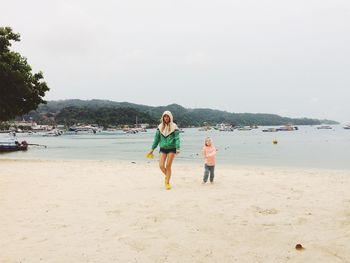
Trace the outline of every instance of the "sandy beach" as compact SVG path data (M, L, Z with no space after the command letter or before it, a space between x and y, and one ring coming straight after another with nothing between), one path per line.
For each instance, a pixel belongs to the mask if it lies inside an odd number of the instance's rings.
M329 263L350 262L350 171L341 171L254 167L217 166L215 184L201 185L203 169L201 165L173 163L172 190L164 190L163 178L155 161L138 163L102 161L66 161L0 160L0 263L75 262L250 262L325 262ZM294 248L299 242L306 249L298 251Z

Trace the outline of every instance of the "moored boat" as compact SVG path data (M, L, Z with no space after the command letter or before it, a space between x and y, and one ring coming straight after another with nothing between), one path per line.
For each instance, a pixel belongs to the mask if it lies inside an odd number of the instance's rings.
M211 130L211 127L209 126L205 126L201 127L197 130L200 131L207 131Z
M12 139L14 140L2 141L0 141L0 152L6 152L19 151L23 151L28 149L28 143L25 141L20 142L16 140Z
M232 125L230 124L224 123L220 123L222 124L217 124L215 127L216 130L223 131L234 131L234 129Z
M249 131L253 129L248 126L240 126L236 128L237 130L242 131Z
M298 127L296 126L290 125L292 124L289 124L282 126L276 129L278 131L291 131L298 130Z
M262 132L277 132L277 129L275 128L270 128L266 129L263 129Z
M96 133L101 131L102 130L98 127L90 125L86 125L84 126L73 126L69 127L68 131L70 132L81 133L91 133L96 134Z
M323 126L318 126L317 129L332 129L332 127L328 125L321 125Z

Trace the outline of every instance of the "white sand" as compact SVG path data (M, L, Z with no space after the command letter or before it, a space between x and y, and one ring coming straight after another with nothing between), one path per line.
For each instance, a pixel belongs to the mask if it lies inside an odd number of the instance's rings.
M163 178L155 162L138 164L89 161L26 161L0 160L0 263L74 262L241 262L309 262L326 263L350 262L350 171L323 171L300 169L237 167L217 167L215 184L200 185L203 171L202 166L175 163L171 191L165 191L163 184ZM293 247L300 242L306 250L298 251Z

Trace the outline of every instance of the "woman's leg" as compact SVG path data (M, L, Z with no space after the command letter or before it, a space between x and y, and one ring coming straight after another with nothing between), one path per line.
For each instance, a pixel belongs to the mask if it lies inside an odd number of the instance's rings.
M172 171L171 169L173 160L175 156L175 153L168 153L166 163L166 183L169 184L171 175L171 171Z
M159 159L159 167L163 174L166 176L166 168L165 164L167 156L167 154L160 152Z

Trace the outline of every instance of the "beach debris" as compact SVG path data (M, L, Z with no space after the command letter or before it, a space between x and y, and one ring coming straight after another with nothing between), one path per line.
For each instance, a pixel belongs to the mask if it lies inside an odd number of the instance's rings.
M301 250L305 249L304 248L301 244L296 244L295 249L300 251Z
M133 161L130 163L135 164L137 163Z

